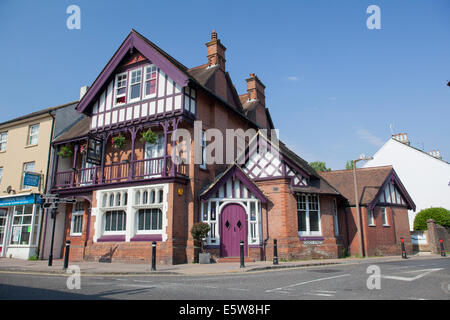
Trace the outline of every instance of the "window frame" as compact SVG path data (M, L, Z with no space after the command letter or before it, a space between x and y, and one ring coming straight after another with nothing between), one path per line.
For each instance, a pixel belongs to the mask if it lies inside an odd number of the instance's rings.
M9 131L2 131L4 132L0 132L0 152L6 152L7 148L8 132ZM4 138L5 137L7 138Z
M27 144L25 145L30 146L34 146L38 145L39 138L39 134L40 124L38 123L39 124L34 124L29 126L28 129ZM31 132L33 127L37 127L37 132L33 134ZM36 136L36 141L35 143L31 143L31 139Z
M207 144L206 131L204 130L202 130L201 137L201 157L202 162L199 167L205 170L207 167L206 154Z
M374 214L374 211L369 209L367 209L368 222L368 226L374 227L375 225L376 227L376 222Z
M299 226L299 220L297 221L297 225L298 235L301 237L307 237L322 236L321 218L320 201L320 196L317 194L311 194L298 193L296 194L297 208L297 218L299 218L299 211L305 211L305 215L306 219L305 218L306 229L307 230L303 231L298 230ZM311 231L310 228L311 228L310 223L310 211L317 211L318 213L318 231ZM311 197L313 196L317 197L317 210L310 210L310 197ZM298 197L300 196L305 196L305 202L306 206L305 209L307 210L300 210L299 208L299 204Z
M158 77L159 71L158 73L158 68L155 64L151 64L143 67L143 71L142 92L143 99L147 99L156 97L158 85ZM148 81L152 81L153 80L155 80L155 92L152 94L148 94L147 96L146 89L146 85ZM156 74L154 79L153 78L147 79L147 69L149 68L155 68L155 74ZM151 75L154 72L150 72Z
M34 173L36 170L35 165L36 167L36 163L35 161L32 161L28 162L24 162L22 168L21 182L20 187L21 185L21 190L30 190L34 187L29 186L25 186L24 183L25 173L27 172ZM33 163L34 168L33 171L25 170L26 165L32 163Z
M72 209L71 222L70 231L70 235L73 236L80 236L82 235L84 219L84 201L78 201L73 205ZM74 231L75 223L75 219L80 216L81 216L81 221L80 232L76 232ZM77 205L81 202L83 206L82 210L77 210Z
M0 167L0 185L2 183L3 173L4 167L2 167L4 166Z
M112 208L110 209L105 211L102 216L103 216L103 228L102 226L103 235L122 235L126 234L127 230L127 211L126 209ZM112 230L106 230L106 220L108 213L113 214L118 214L119 212L123 212L124 214L124 230L116 230L110 231Z
M136 210L135 227L135 234L138 235L158 234L162 234L163 230L163 219L164 221L162 206L152 206L144 208L140 208ZM157 215L157 229L152 229L153 215L153 211L160 211ZM144 229L139 230L139 217L142 212L144 215ZM145 229L145 216L147 213L150 214L150 229Z
M37 246L38 236L36 236L33 243L33 238L34 234L38 231L39 227L38 223L40 216L40 212L38 208L34 205L26 204L28 205L18 205L13 207L10 233L9 242L8 246L13 247L32 247ZM30 231L28 232L29 234L28 242L25 244L21 243L22 241L22 230L24 227L28 227ZM19 239L18 243L12 243L14 235L14 228L20 228L20 232ZM24 223L24 216L31 217L30 223ZM31 207L31 213L25 214L25 207ZM17 208L22 208L21 214L17 214ZM16 218L20 218L20 223L15 223Z
M143 68L141 67L140 67L128 70L128 77L127 100L129 100L125 103L133 103L141 100L142 94L143 73ZM131 96L132 90L131 91L132 86L136 85L139 84L139 95L137 98L133 98L132 100ZM138 72L136 71L140 71L140 81L137 83L132 84L132 76L133 72Z
M387 212L387 207L383 207L385 206L381 207L380 206L381 213L382 225L387 227L390 226Z
M114 89L114 97L113 106L115 107L122 106L128 103L127 99L128 97L128 87L129 79L128 72L121 72L123 73L116 74L115 78ZM125 85L120 87L118 87L118 78L124 75L126 76L125 81ZM125 88L125 93L118 95L117 92L118 89L123 89L121 88ZM117 98L122 98L120 97L125 97L125 101L122 103L117 103Z

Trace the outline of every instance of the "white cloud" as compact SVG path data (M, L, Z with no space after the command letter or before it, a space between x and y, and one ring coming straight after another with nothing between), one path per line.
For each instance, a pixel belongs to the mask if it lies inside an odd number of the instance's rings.
M384 143L384 141L380 138L376 136L375 136L367 130L363 128L360 128L357 130L357 134L360 139L368 141L368 142L377 147L381 147Z

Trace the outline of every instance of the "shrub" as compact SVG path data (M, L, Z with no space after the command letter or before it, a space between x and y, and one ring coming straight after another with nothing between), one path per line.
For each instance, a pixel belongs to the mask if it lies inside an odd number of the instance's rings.
M450 211L444 208L440 207L436 207L434 208L430 208L422 210L416 215L414 222L414 230L427 230L427 219L434 219L436 222L438 224L445 227L450 228Z
M200 222L195 224L194 224L190 231L193 238L197 241L201 243L202 243L201 239L206 238L210 229L210 227L208 223ZM203 251L203 247L202 246L201 251Z

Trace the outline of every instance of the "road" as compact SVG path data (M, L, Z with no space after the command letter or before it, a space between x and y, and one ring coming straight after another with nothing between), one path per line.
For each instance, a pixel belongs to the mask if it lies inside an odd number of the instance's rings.
M421 300L426 299L450 300L450 258L437 258L435 259L407 260L392 262L377 263L382 275L379 279L380 288L368 289L367 282L371 274L367 273L370 262L292 269L282 269L260 272L254 272L209 276L189 276L161 275L136 276L129 275L107 276L81 276L80 289L67 289L67 276L55 275L0 272L0 299L124 299L144 299L157 300L161 299L192 300L247 300L251 299L258 300L351 299ZM368 284L377 285L376 278L371 278Z

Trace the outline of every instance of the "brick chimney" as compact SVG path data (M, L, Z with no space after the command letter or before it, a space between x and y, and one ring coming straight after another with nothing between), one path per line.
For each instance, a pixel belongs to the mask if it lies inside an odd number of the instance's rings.
M221 70L225 71L225 61L226 63L225 54L226 48L221 44L220 39L217 38L217 33L214 29L211 34L211 41L210 41L206 43L207 49L208 67L210 67L218 65Z
M265 87L261 81L259 79L254 73L250 73L250 78L246 79L247 83L247 86L248 98L250 101L254 100L258 100L264 107L265 105Z

